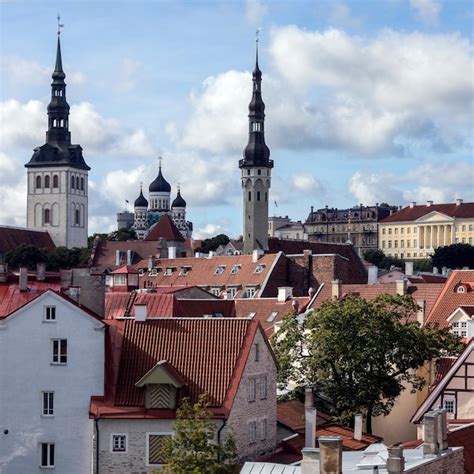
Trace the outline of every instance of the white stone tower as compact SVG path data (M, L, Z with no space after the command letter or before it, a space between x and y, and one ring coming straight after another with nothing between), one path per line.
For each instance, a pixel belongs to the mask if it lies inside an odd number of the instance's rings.
M146 235L148 231L148 202L143 195L142 186L140 186L140 194L134 203L134 222L133 227L139 239L143 239Z
M62 63L59 32L58 31L57 51L55 68L52 75L53 81L51 85L52 91L51 100L48 106L48 130L46 134L46 144L34 149L33 157L25 166L27 170L27 228L47 230L57 246L74 247L87 247L88 233L88 172L90 168L83 159L81 145L71 145L71 135L68 128L69 106L66 100L66 92L65 75L62 67Z
M190 239L192 234L192 224L186 221L186 201L181 197L181 192L179 184L176 198L173 201L171 206L172 210L172 217L174 223L185 239Z
M262 74L258 65L258 36L257 39L256 64L253 73L253 90L252 97L249 107L249 140L239 164L241 171L241 180L243 195L243 231L244 253L249 254L255 249L268 250L268 213L269 191L271 184L271 170L273 166L273 161L269 159L270 151L265 142L264 133L265 105L262 99L261 90Z

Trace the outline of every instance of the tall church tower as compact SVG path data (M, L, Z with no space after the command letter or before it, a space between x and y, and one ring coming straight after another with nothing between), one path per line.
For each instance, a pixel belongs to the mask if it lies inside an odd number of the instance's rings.
M87 246L88 230L88 172L91 168L84 162L81 145L72 145L68 119L70 108L66 100L66 87L61 55L60 34L58 30L56 62L51 85L51 100L47 108L48 118L48 127L45 144L34 149L33 157L25 166L27 170L27 228L47 230L56 245L70 248Z
M269 159L270 151L265 142L264 133L265 105L262 99L261 91L262 73L259 68L258 61L258 35L257 37L256 64L253 73L253 87L252 98L249 105L249 140L239 164L241 171L241 180L243 195L243 231L244 253L249 254L255 249L268 249L268 207L269 191L271 184L271 171L274 161Z

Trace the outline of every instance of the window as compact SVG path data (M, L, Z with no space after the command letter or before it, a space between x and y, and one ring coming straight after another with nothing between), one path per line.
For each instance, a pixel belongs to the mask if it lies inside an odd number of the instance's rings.
M248 401L250 402L254 402L256 399L256 379L254 378L250 378L248 382Z
M55 321L56 319L56 307L54 306L45 306L44 309L44 320L50 322Z
M181 266L181 269L179 273L179 275L184 276L188 274L191 269L191 267L187 267L183 266L182 268Z
M251 191L248 191L248 201L251 201Z
M234 299L237 293L238 289L237 287L231 287L227 289L227 298L230 299Z
M46 391L42 392L42 415L45 416L53 416L54 414L54 392L49 392Z
M255 288L251 287L248 288L247 287L244 293L243 297L248 298L253 298L255 296L256 290Z
M384 228L382 228L382 235L385 235L386 233L386 229Z
M407 228L407 233L410 234L411 232L411 228L409 228L411 227Z
M173 273L175 269L174 267L167 267L164 273L164 276L171 276Z
M384 241L382 241L382 248L384 249L386 245L386 242Z
M114 452L126 452L127 448L127 438L126 434L112 434L111 437L111 451Z
M80 189L83 190L84 190L84 179L82 176L80 179Z
M260 399L262 400L267 398L267 380L266 376L260 378Z
M390 239L388 242L388 248L392 248L392 242Z
M36 189L40 189L41 187L41 176L37 176L36 179Z
M249 422L249 444L252 444L256 442L257 432L257 423L256 421L253 421Z
M257 274L262 273L265 268L265 264L258 264L256 268L254 273Z
M463 232L466 231L466 225L462 225L462 230Z
M278 312L277 311L273 311L267 319L267 322L273 322L277 316L278 314Z
M255 362L258 362L260 360L260 356L259 345L260 344L256 343L254 345Z
M261 440L263 440L267 439L268 434L267 419L268 418L263 418L261 421Z
M446 396L445 397L443 401L443 406L446 410L449 413L454 414L455 412L455 400L454 396L448 396L450 395Z
M46 188L50 188L50 176L48 175L46 175L44 179L44 187Z
M54 175L53 178L53 188L58 188L59 186L59 182L58 175Z
M404 228L401 228L400 231L401 234L404 234Z
M80 213L79 209L76 209L75 212L75 225L78 226L80 225Z
M256 313L257 312L250 312L247 317L249 319L253 319L255 317Z
M260 191L257 191L257 201L260 201Z
M241 269L241 265L233 265L232 270L231 268L230 274L233 275L237 273Z
M394 247L397 248L398 248L398 240L395 240L394 243Z
M55 457L55 447L54 443L41 443L41 462L40 466L43 467L53 467L55 466L54 461L55 463L54 455Z
M71 189L75 189L75 177L73 176L71 176Z
M458 287L456 291L456 293L465 293L465 287L462 285Z
M210 291L213 295L218 296L219 296L221 292L221 288L219 287L214 287L210 289Z
M391 235L392 234L392 230L390 227L388 230L388 234Z
M258 175L261 175L261 169L258 169Z
M52 339L52 364L67 364L67 339Z
M400 243L400 247L403 248L404 248L404 240L401 240Z
M159 465L164 464L163 452L163 446L165 439L173 435L173 433L147 433L147 439L148 437L147 446L147 457L148 465Z
M45 209L44 212L44 224L50 224L51 220L51 213L50 209Z
M224 265L218 265L214 273L214 275L220 275L224 273L226 266Z

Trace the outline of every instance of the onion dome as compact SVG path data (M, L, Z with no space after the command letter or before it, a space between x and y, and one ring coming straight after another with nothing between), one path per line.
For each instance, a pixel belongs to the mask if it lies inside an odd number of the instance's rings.
M178 189L177 197L176 197L172 203L172 208L185 208L186 206L186 202L182 197L180 191L180 189Z
M171 186L162 175L161 167L161 163L160 163L158 176L155 179L149 186L149 191L152 192L165 192L170 193L171 191Z
M134 205L135 208L140 207L148 208L148 202L146 198L145 198L143 194L142 189L140 189L140 193L139 197L135 200Z

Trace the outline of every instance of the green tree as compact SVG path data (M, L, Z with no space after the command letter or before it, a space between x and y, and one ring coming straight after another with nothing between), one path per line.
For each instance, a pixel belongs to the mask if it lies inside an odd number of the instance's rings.
M437 248L431 258L432 265L439 268L445 267L453 269L466 267L470 268L474 268L474 246L468 244L459 243Z
M368 262L379 267L381 267L382 262L383 262L386 257L383 251L379 249L370 249L366 251L365 251L363 255L364 259Z
M224 234L220 234L216 236L208 239L206 239L201 241L200 247L196 250L200 252L207 253L210 251L214 251L221 245L225 246L230 240L228 236Z
M32 245L21 244L14 250L10 251L6 253L4 258L6 263L12 268L17 268L21 266L26 266L30 269L35 269L37 263L44 262L46 263L48 258L47 254L47 250L43 249L39 249Z
M396 399L404 389L404 384L410 384L413 391L422 388L426 382L419 374L418 370L427 362L444 354L455 355L461 350L460 340L446 329L422 328L413 319L418 308L410 295L402 296L381 295L372 300L366 300L354 295L345 298L328 300L317 310L309 313L303 321L298 321L294 313L285 315L281 329L272 342L280 363L279 384L282 389L291 380L295 382L298 388L314 383L322 393L333 401L333 416L344 424L350 424L355 414L362 412L367 416L367 431L371 433L373 416L386 415L390 412Z
M430 259L421 259L419 260L415 260L414 263L414 271L421 272L431 272L433 268L433 266Z
M116 231L115 231L108 235L107 240L112 241L120 241L137 240L137 236L135 230L133 229L127 229L123 228Z
M233 463L236 458L236 448L232 436L227 436L220 447L213 442L216 434L216 426L211 420L211 414L207 408L206 396L201 396L198 402L191 406L187 398L183 399L176 413L174 436L167 438L164 443L163 456L166 462L165 472L176 474L192 473L201 474L213 474L237 472Z

